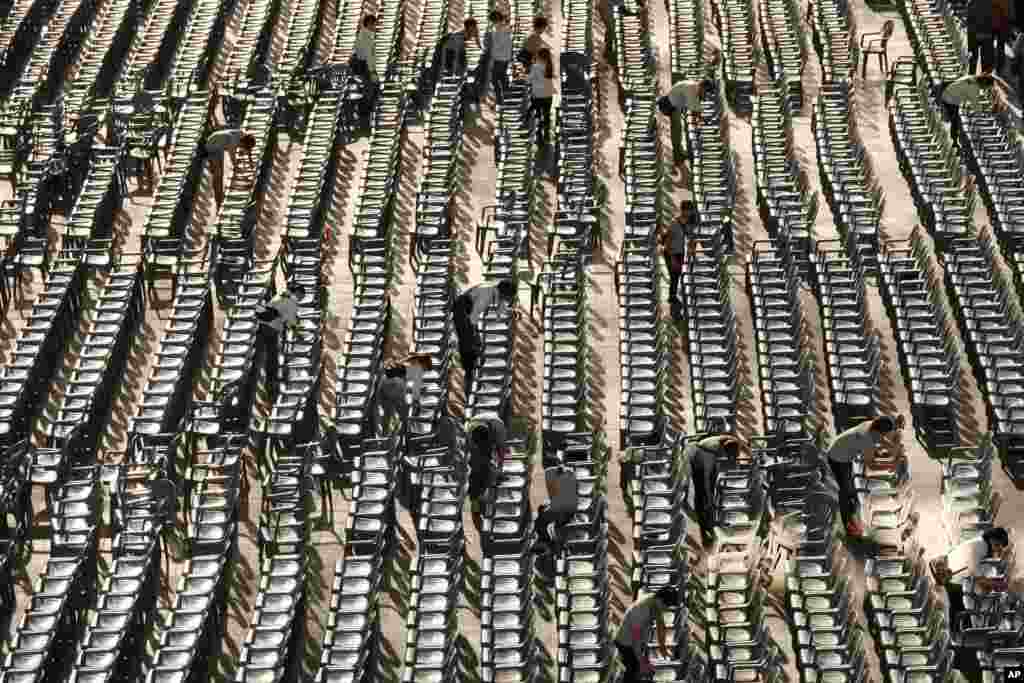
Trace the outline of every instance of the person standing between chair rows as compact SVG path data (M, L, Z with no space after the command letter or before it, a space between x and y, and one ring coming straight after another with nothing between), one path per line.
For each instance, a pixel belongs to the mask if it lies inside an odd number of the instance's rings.
M722 434L704 438L690 443L684 451L684 457L690 466L690 477L694 490L693 507L701 532L703 545L709 545L714 542L715 536L714 493L717 482L719 459L735 460L739 457L741 442L736 436L729 434Z
M940 94L940 99L944 106L946 118L950 120L950 134L954 147L960 149L961 128L960 107L968 107L974 109L979 109L982 95L986 93L991 93L996 110L1006 106L1005 97L993 86L997 85L1009 91L1010 87L1001 79L993 75L990 69L978 76L966 75L942 87Z
M458 340L459 352L465 375L465 394L468 399L480 354L483 350L483 341L478 329L480 319L491 305L498 305L500 313L513 305L515 294L515 286L511 280L503 280L494 286L478 285L467 290L456 298L453 307L453 322Z
M702 101L706 94L712 91L714 85L711 80L686 80L675 83L668 94L659 98L658 105L662 114L669 116L671 120L671 132L675 165L679 166L687 160L687 156L683 148L683 141L682 116L684 111L689 112L692 125L698 125L701 121Z
M657 625L657 637L662 656L667 659L671 658L671 651L668 641L668 628L665 622L666 610L679 606L680 598L678 590L670 586L665 586L653 594L641 593L633 604L626 611L615 638L615 644L625 669L621 683L637 683L654 671L647 650L651 635L652 626Z
M511 32L506 18L500 11L494 10L490 16L492 27L485 37L485 50L489 57L490 62L489 67L490 82L494 90L495 100L498 105L503 103L505 94L509 88L510 84L508 70L513 57L513 42Z
M981 575L982 562L987 559L1002 559L1009 545L1009 534L1003 527L995 527L985 531L980 537L960 543L949 554L932 559L929 563L932 575L937 585L945 588L947 595L947 625L952 636L962 631L962 617L966 611L963 588L959 580L970 576L981 591L1006 590L1007 586L1003 582ZM970 683L982 683L982 673L973 648L956 647L952 668L959 670Z
M375 80L376 57L375 53L377 18L372 15L366 15L362 21L362 25L357 35L350 63L351 72L365 80Z
M549 500L547 504L539 506L534 527L538 537L538 545L534 551L543 553L553 546L562 528L572 521L578 507L578 480L572 468L565 465L556 457L544 456L545 478ZM549 524L554 526L554 537L549 530Z
M290 284L283 293L264 306L262 310L257 315L267 355L267 381L274 383L278 382L279 359L279 338L285 327L294 330L299 330L298 317L299 302L305 295L305 289L300 284Z
M663 255L669 275L669 301L673 319L678 322L682 319L683 304L679 297L679 284L682 279L684 259L687 239L692 233L696 225L696 206L692 200L682 200L679 209L679 213L668 229L661 237Z
M544 37L549 27L549 22L547 18L543 16L536 16L533 20L533 31L525 40L523 46L517 54L517 61L528 71L532 65L534 59L541 49L548 48L548 44Z
M435 67L435 74L448 73L460 76L465 73L468 63L466 47L467 43L472 42L481 47L477 20L471 17L465 20L463 30L458 32L450 33L441 39L435 52L435 63L439 66Z
M554 68L552 55L549 49L545 47L539 50L532 64L529 74L529 81L531 88L531 110L535 115L537 130L537 145L543 147L548 144L551 114L554 92Z
M397 363L386 368L377 390L377 403L380 409L381 431L388 432L388 425L395 417L399 418L399 429L407 427L411 407L413 411L418 411L425 373L430 371L432 364L431 354L419 353L412 353ZM373 417L378 418L376 409Z
M826 455L826 459L839 487L839 507L847 535L853 537L863 537L865 529L859 517L859 500L853 473L853 462L856 457L873 453L881 443L882 437L904 427L904 417L879 416L850 428L838 435L832 443Z
M253 165L252 152L256 146L256 139L254 135L241 129L224 127L209 134L204 145L204 152L208 159L213 185L215 202L218 212L223 202L225 191L225 177L224 157L225 153L231 157L233 173L237 159L237 149L242 149L248 156L248 161ZM216 91L211 99L211 114L218 99Z
M506 427L502 420L494 416L473 419L467 428L470 454L469 466L470 472L467 493L471 500L474 513L479 512L481 499L488 490L496 484L505 458L508 454Z

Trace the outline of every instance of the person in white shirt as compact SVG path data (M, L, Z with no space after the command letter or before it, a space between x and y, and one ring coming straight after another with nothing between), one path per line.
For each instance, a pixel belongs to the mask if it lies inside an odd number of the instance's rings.
M516 291L514 283L510 280L504 280L493 286L476 285L455 298L453 309L453 321L458 341L460 358L465 372L465 390L467 399L471 390L476 367L483 348L483 342L478 329L479 322L484 313L493 305L498 305L499 313L512 305Z
M546 47L540 49L535 58L529 72L529 82L531 89L531 111L536 115L537 129L537 144L542 147L547 145L551 120L551 111L554 94L554 67L551 51Z
M299 303L305 295L305 290L301 285L291 284L283 293L264 306L257 316L261 328L263 344L267 358L267 378L272 382L277 382L278 376L279 337L285 327L294 330L298 330L298 315Z
M407 424L411 406L413 411L418 410L425 373L430 371L432 364L432 357L428 354L410 354L396 364L385 369L384 375L377 389L377 402L380 407L382 431L386 431L393 418L399 418L401 428Z
M490 82L495 92L495 100L499 105L503 102L504 95L509 87L509 80L508 69L513 57L513 44L512 35L506 18L500 11L494 10L490 16L492 28L485 37L485 49L489 56L490 62Z
M663 658L670 659L672 654L669 646L668 631L665 621L666 611L679 605L681 597L677 589L671 586L666 586L654 593L641 593L633 604L626 611L615 638L615 643L625 670L620 683L639 683L643 676L649 675L653 668L648 656L647 650L653 625L657 624L657 636Z
M218 211L223 202L225 191L225 177L224 157L226 153L231 157L233 169L237 160L236 150L240 148L247 153L249 163L253 165L252 152L257 144L255 136L240 129L232 128L223 128L210 133L204 144L204 151L209 161L209 166L212 178L215 201Z
M862 537L865 529L858 517L859 507L859 500L855 485L853 471L853 463L856 458L873 451L879 446L884 435L904 427L904 417L879 416L848 429L838 435L832 443L826 455L826 459L836 480L839 490L839 507L848 535L852 537Z
M977 76L970 75L959 78L949 83L941 90L940 99L944 106L946 117L950 123L950 134L954 147L960 149L961 127L960 108L965 107L977 110L983 106L983 95L990 95L994 108L999 109L1005 107L1005 98L995 86L998 86L1005 91L1009 91L1010 87L1003 81L994 75L989 70Z
M365 80L374 80L373 75L375 71L376 60L375 55L376 34L377 18L372 15L366 15L362 21L362 26L358 32L350 63L352 73L359 76Z
M545 457L545 478L549 499L548 503L538 507L535 528L538 538L537 552L545 552L554 542L548 526L554 524L556 533L573 519L578 507L578 493L577 478L572 468L564 465L557 457Z
M676 165L682 164L686 159L686 155L683 149L682 138L682 112L689 112L694 125L699 125L703 97L714 89L714 82L707 80L684 80L674 84L668 94L658 99L658 105L661 112L670 117L673 148Z

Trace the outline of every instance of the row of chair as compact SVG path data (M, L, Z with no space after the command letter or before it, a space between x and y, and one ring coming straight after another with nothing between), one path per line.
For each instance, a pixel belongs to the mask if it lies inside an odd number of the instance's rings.
M275 73L287 77L297 72L306 71L308 58L317 50L317 41L323 24L321 17L323 2L313 2L299 3L298 7L290 6L287 16L285 46L278 52L279 56L276 62L267 66ZM349 14L349 25L355 24Z
M1020 143L1008 114L1004 112L979 112L965 109L957 114L961 118L964 143L963 148L968 166L975 172L981 196L984 200L992 222L990 226L1008 252L1024 252L1024 230L1020 227L1024 221L1024 193L1017 182L1024 172L1024 160Z
M670 54L673 82L688 75L704 72L704 35L705 31L704 16L705 6L703 0L673 0L669 3L670 45Z
M879 247L879 227L885 204L885 195L871 166L870 158L852 117L856 110L856 101L850 91L849 80L837 83L824 85L814 105L812 120L821 186L832 210L833 221L840 236L850 237L869 267L876 266Z
M785 90L787 103L792 111L802 110L803 96L801 80L805 63L806 46L803 36L802 18L796 0L757 0L757 12L762 54L765 55L770 78Z
M738 183L736 171L738 156L730 147L729 125L725 117L725 101L721 93L707 93L703 99L700 123L686 122L686 138L689 154L691 158L689 183L696 210L697 225L693 235L707 248L714 249L716 244L727 251L731 250L733 242L732 222Z
M269 56L276 23L283 10L283 0L260 0L246 4L239 26L238 38L234 43L225 65L225 81L236 96L243 96L249 86L266 87L271 85L270 80L273 74L267 62Z
M919 83L902 84L894 86L889 112L889 131L899 160L900 168L909 185L921 223L932 237L938 250L942 252L948 249L953 240L965 237L975 230L974 213L976 198L975 184L965 175L963 165L941 117L932 105L926 80L922 79ZM903 70L898 63L893 70Z
M808 5L808 18L813 30L813 43L820 60L823 83L835 82L852 79L860 57L852 26L852 17L848 0L826 0Z
M228 21L234 13L237 0L198 0L193 6L183 29L178 35L177 45L166 71L175 87L177 96L185 96L191 93L190 87L194 83L196 88L205 90L208 86L208 79L214 64L214 57L223 41Z
M19 98L33 94L49 96L62 88L66 68L72 64L83 44L85 36L91 32L98 5L94 0L85 0L80 3L61 3L51 16L48 24L43 30L29 57L21 66L11 97L6 104L5 109L13 105L13 110L17 111Z
M759 58L757 51L754 30L754 11L750 0L729 0L720 6L715 6L714 15L719 34L723 40L721 59L722 76L726 86L727 99L734 110L743 112L750 111L754 97L754 74Z
M942 480L941 485L943 508L943 522L950 544L955 547L961 543L975 538L994 526L1001 504L1001 497L992 488L992 469L998 455L994 442L990 438L984 437L978 446L961 446L948 450L942 462Z
M966 32L951 10L949 0L904 0L899 7L916 60L931 83L935 85L952 82L964 74L968 63Z
M955 322L948 317L942 282L935 265L934 255L916 227L909 240L883 243L879 259L881 295L895 335L903 379L909 390L911 415L916 436L930 451L959 446L961 442L959 419L961 412L960 381L960 360L962 355L955 331Z
M185 21L196 5L211 0L193 0L179 4L172 4L166 0L157 0L148 4L148 12L133 11L135 31L129 34L129 41L120 55L120 45L113 46L104 59L104 70L111 76L103 80L112 84L114 93L121 94L127 90L149 89L156 91L162 90L162 73L173 58L177 45L175 39L177 30L183 29Z

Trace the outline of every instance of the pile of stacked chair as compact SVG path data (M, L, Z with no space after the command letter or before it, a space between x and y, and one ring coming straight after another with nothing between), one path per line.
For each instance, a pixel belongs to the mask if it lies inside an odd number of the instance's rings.
M556 248L588 257L600 237L599 211L602 200L596 195L593 171L594 165L594 107L599 106L597 92L591 87L592 65L589 51L562 52L562 96L557 114L557 202L554 224L547 229L547 255L550 259L556 252ZM571 28L568 24L565 29L568 34Z
M959 154L953 147L951 138L939 114L931 103L926 80L915 84L895 85L889 110L889 131L899 160L900 168L909 185L920 220L940 251L946 250L953 239L965 237L976 229L974 218L976 191L973 183L967 183Z
M662 174L658 130L655 118L656 105L653 90L639 93L629 101L620 149L620 171L625 183L625 238L638 244L652 244L658 229L659 219L664 220L663 214L667 200L662 187Z
M14 88L14 97L6 103L6 111L17 111L20 107L19 96L39 96L40 101L52 101L61 91L66 70L75 60L87 36L91 31L98 4L95 0L84 0L79 3L73 2L61 3L51 17L49 24L44 30L27 61L23 65Z
M579 499L575 516L562 533L566 537L556 562L555 583L556 612L554 621L558 626L558 680L597 680L609 669L613 655L609 634L610 628L608 606L609 587L606 484L607 450L589 434L576 433L565 438L560 447L549 451L576 474Z
M395 556L388 551L393 548L395 529L393 519L397 483L400 439L392 438L387 440L367 439L362 442L360 453L354 457L353 483L348 530L345 536L344 551L335 568L331 599L316 683L339 683L343 681L359 681L376 669L376 653L380 650L381 627L378 600L385 575L384 561Z
M430 5L421 8L418 17L418 25L414 28L411 54L406 57L423 67L416 84L417 90L415 101L421 112L426 108L435 89L436 81L435 75L442 67L442 63L434 63L435 56L443 61L444 55L435 55L434 51L442 37L448 34L451 23L449 15L450 9L448 0L437 0ZM455 30L462 30L461 26Z
M704 19L705 6L703 0L673 0L669 3L670 45L671 73L674 81L689 75L702 72L704 67L703 43L705 30Z
M183 478L177 481L184 495L190 555L178 580L170 614L164 617L157 630L158 645L147 647L145 665L145 683L159 683L169 680L208 680L214 675L227 627L227 604L232 582L240 581L237 565L239 508L242 490L243 454L248 439L238 433L207 439L206 446L188 448L185 453L187 465Z
M687 124L687 143L691 159L690 186L699 221L693 236L709 248L720 243L725 250L731 250L733 242L732 220L736 197L737 178L736 173L736 153L730 150L728 125L724 115L725 101L719 93L713 93L702 100L701 124L697 125Z
M280 51L276 62L268 66L277 75L288 77L297 72L301 73L306 71L308 66L306 62L310 55L316 51L319 34L322 26L321 15L323 0L311 2L299 3L297 8L294 3L290 3L289 12L286 16L285 46ZM275 50L271 49L271 57Z
M819 57L822 73L822 83L830 83L851 79L859 61L859 49L854 37L849 4L847 0L825 0L809 5L808 11L813 30L813 42Z
M184 32L187 19L196 6L206 4L216 7L217 3L206 0L192 0L176 4L168 0L154 0L148 4L146 12L136 11L125 17L130 24L125 41L121 41L104 55L98 55L95 67L98 73L101 63L107 71L116 64L116 72L122 74L118 81L129 87L160 90L158 86L164 83L164 72L176 47L179 32Z
M538 646L533 626L533 591L534 557L531 546L530 481L530 455L523 440L507 441L509 451L502 461L500 477L492 498L485 503L483 511L481 581L481 678L484 683L493 683L511 678L526 683L538 680L540 675Z
M803 37L802 19L798 3L794 0L757 0L758 24L760 31L760 39L763 53L766 57L769 76L785 93L786 103L791 111L799 111L803 104L803 94L801 80L804 64L804 52L806 48Z
M26 110L31 111L33 107L31 99L37 85L33 80L22 81L22 75L26 72L35 51L52 30L59 36L69 16L78 7L78 3L69 3L62 9L61 4L52 0L36 0L22 15L12 11L5 26L0 31L0 44L4 49L2 55L3 77L0 81L0 105L5 116L20 116ZM89 4L90 0L85 0L85 4Z
M740 112L750 112L754 98L754 80L757 61L756 42L754 32L754 12L750 0L726 0L720 6L716 6L715 16L719 35L723 38L722 53L722 62L723 76L726 86L726 96L733 110Z
M203 92L191 95L182 102L174 126L160 178L155 190L153 204L146 218L143 229L143 241L183 237L194 205L194 201L203 169L203 161L200 145L206 133L206 117L208 109L208 93Z
M81 249L92 241L92 246L96 246L102 238L109 240L112 236L112 226L117 212L125 195L116 149L94 147L92 160L68 219L63 226L63 243L69 248Z
M88 456L94 451L105 427L118 382L124 375L129 352L144 318L143 272L139 261L126 263L119 261L106 276L106 281L81 322L80 330L82 344L76 364L63 374L64 393L51 414L49 409L44 415L48 445L57 446L69 440L74 440L75 455ZM48 458L32 463L32 481L49 484L62 480L63 470L71 463L51 462Z
M429 353L432 358L432 369L425 374L419 413L411 418L411 428L420 433L430 433L447 408L449 372L452 356L450 340L454 331L451 312L455 294L453 285L454 259L458 246L452 238L452 219L455 209L453 189L462 170L462 144L464 103L462 97L463 81L462 77L444 77L438 82L427 119L428 139L424 154L424 170L416 200L416 230L412 258L416 275L414 335L413 343L416 353ZM476 387L466 386L465 394L468 398Z
M963 123L964 149L968 166L975 172L982 197L985 201L991 221L991 227L1004 249L1013 254L1024 252L1024 193L1019 181L1024 174L1024 161L1021 144L1017 136L1015 125L1004 112L976 112L965 108L959 114Z
M175 504L162 495L159 485L169 483L163 476L162 467L127 463L118 467L116 479L112 483L112 510L114 534L110 575L103 578L92 609L92 617L67 653L72 664L68 682L83 683L99 678L139 680L144 659L140 655L146 639L146 626L153 621L160 584L160 534L170 515L174 515Z
M795 157L791 116L781 90L777 88L763 88L755 101L753 113L753 148L757 202L762 221L778 248L794 252L803 278L810 275L809 263L813 240L812 229L818 213L817 194L809 186L808 180L801 172Z
M684 595L688 587L690 567L685 546L687 527L685 504L689 487L689 473L685 465L682 436L667 430L660 445L634 447L631 451L631 468L627 500L634 510L632 571L631 582L634 597L641 591L650 594L668 586L675 587ZM696 683L705 680L706 656L696 639L691 641L687 606L685 602L669 609L664 621L668 626L672 654L669 660L656 659L652 661L658 680L673 680Z
M998 454L991 439L985 438L978 446L961 446L948 449L942 460L942 482L943 522L950 545L954 547L965 541L971 540L994 526L1002 499L992 488L992 466Z
M69 654L82 630L80 615L95 604L98 561L98 539L96 531L100 491L97 467L77 467L70 470L66 479L48 490L47 501L51 533L51 541L45 566L33 583L27 606L11 642L0 673L0 678L6 682L23 681L38 683L45 680L66 680L73 662ZM6 450L4 462L14 464L20 462L27 466L26 455L27 441ZM30 533L32 528L26 527L23 532Z
M15 583L19 561L27 547L31 550L33 508L30 483L27 472L31 447L27 439L23 439L3 450L4 465L0 473L0 510L6 521L0 535L0 624L12 634L12 621L17 610ZM56 520L53 527L63 533L67 530L72 535L89 531L88 526L73 521L74 529L69 529L65 520ZM90 510L75 510L72 516L82 518L89 514ZM51 543L51 552L55 544Z
M347 334L342 344L337 368L335 430L346 460L351 460L362 437L368 435L374 421L372 399L383 357L384 340L390 323L390 279L392 256L387 228L395 206L399 172L402 162L401 152L407 100L400 84L391 79L383 84L370 132L369 153L362 176L358 181L359 192L351 230L348 261L352 284L352 312Z
M869 266L876 267L879 248L879 227L884 207L884 193L871 167L869 156L853 121L857 107L848 81L824 85L814 105L812 123L821 185L831 208L834 223L839 234L844 237L850 236Z
M1021 345L1019 330L1024 316L1015 300L1012 278L1006 273L1002 255L990 231L984 230L976 237L955 241L945 256L945 279L969 358L985 401L989 424L999 448L1005 471L1015 482L1024 477L1024 462L1021 457L1024 449L1020 436L1024 412L1016 405L1021 383L1018 356Z
M813 259L815 270L815 293L819 304L825 355L829 371L829 383L836 433L840 433L855 424L879 414L880 404L881 349L879 336L868 332L868 307L866 287L864 280L865 266L852 235L848 235L846 240L826 240L817 242Z
M213 1L209 0L197 0L193 6L183 29L179 34L173 59L169 59L166 72L170 80L169 86L179 97L189 93L192 84L201 89L207 87L208 78L213 65L213 59L223 42L228 20L233 16L236 8L236 0Z
M55 374L54 359L61 357L65 345L72 337L77 326L85 285L86 271L78 254L62 252L48 270L41 291L35 301L23 327L21 335L10 354L12 362L2 369L3 391L0 395L5 428L5 440L16 440L29 434L33 427L31 422L48 397L49 383Z
M651 48L651 35L642 24L636 7L631 7L628 14L624 5L613 8L613 19L615 31L612 37L614 53L616 57L619 80L624 93L627 112L632 108L632 100L637 97L648 100L653 89L654 77L654 67Z
M964 74L968 59L966 33L961 23L950 10L948 0L903 0L898 4L917 63L924 71L928 80L935 84L952 82Z
M310 522L307 518L307 498L312 492L310 472L312 450L319 444L297 444L292 448L276 449L268 466L267 484L261 493L261 511L258 528L259 558L258 590L255 600L256 607L242 645L235 680L239 683L246 683L281 677L285 680L301 679L306 629L306 576L307 546Z
M466 552L463 513L468 487L468 468L463 465L468 456L465 434L449 420L450 440L437 437L435 446L419 454L415 485L419 489L413 517L416 524L418 552L411 580L412 586L405 626L405 638L402 683L424 680L452 683L463 680L469 673L462 670L457 648L460 629L457 619L459 600L463 588Z
M800 301L796 265L769 242L756 242L747 265L746 287L751 303L762 407L764 411L764 430L766 434L790 433L794 430L793 423L801 423L806 416L814 412L815 366L814 355L807 347L810 338Z
M129 432L149 436L173 433L188 412L193 393L193 379L203 362L213 323L212 272L213 268L211 248L205 251L183 253L173 266L174 296L170 304L168 320L156 351L156 360L142 394L142 399L136 414L129 422Z
M712 425L721 425L727 433L735 430L737 423L737 403L741 401L736 313L731 300L731 280L725 260L726 256L720 248L708 249L696 245L684 255L682 284L688 343L687 354L690 364L690 394L694 409L694 422L698 432L711 431Z
M915 435L930 450L958 447L960 442L959 416L961 412L960 385L960 346L955 330L955 321L949 318L942 278L931 249L916 227L909 240L884 242L879 258L880 289L887 314L893 327L903 379L909 391L911 414Z
M267 66L275 24L282 11L283 0L257 0L246 4L238 29L238 35L227 58L224 74L228 92L234 97L244 98L249 86L261 87L270 86L264 79L272 75Z

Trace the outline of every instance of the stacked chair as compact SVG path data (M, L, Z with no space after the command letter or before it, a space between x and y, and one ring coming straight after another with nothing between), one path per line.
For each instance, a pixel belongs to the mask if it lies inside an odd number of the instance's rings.
M358 33L362 26L363 18L360 14L363 8L361 3L354 0L342 0L338 4L335 22L335 28L333 48L328 57L326 64L347 64L353 52Z
M738 376L739 352L737 346L737 327L736 314L731 301L731 281L724 255L720 249L706 249L699 246L688 251L684 257L682 284L688 343L687 355L690 361L691 397L694 407L694 421L698 432L710 431L712 425L724 425L724 431L731 432L737 428L737 403L741 400Z
M525 683L539 681L540 669L537 665L539 654L533 627L533 555L531 548L529 487L530 483L530 454L522 440L508 442L510 453L503 459L501 474L492 499L485 502L483 510L481 581L481 678L486 683L512 679Z
M194 4L184 28L179 35L177 47L167 69L171 82L171 89L179 97L190 92L189 87L193 82L200 89L206 88L209 71L212 67L213 56L223 40L227 22L234 12L236 4L235 0L220 2L200 0Z
M271 85L260 80L261 73L273 77L267 62L269 55L274 26L283 9L284 0L258 0L247 4L239 26L238 39L234 42L225 67L225 73L234 96L244 98L250 84L258 87Z
M78 255L63 252L49 269L48 276L29 314L20 337L10 355L11 361L3 370L2 414L8 443L29 435L32 429L31 421L47 399L50 382L55 375L54 358L60 358L66 342L71 339L77 326L85 280L85 270Z
M456 77L443 77L438 83L432 99L426 122L427 136L423 162L424 173L419 186L416 201L416 237L415 252L420 252L431 241L437 238L446 239L451 233L453 189L461 169L461 150L463 131L463 104L462 99L463 79Z
M836 434L863 420L879 415L880 402L879 383L881 369L880 339L877 334L869 334L867 330L868 314L864 278L865 266L853 238L850 234L845 241L822 241L817 243L814 256L816 297L819 303L826 360L829 368L829 382Z
M156 361L142 395L142 400L137 412L129 424L129 432L146 436L174 433L182 420L188 413L193 393L193 379L203 362L214 319L212 287L212 252L208 250L183 255L174 266L175 290L168 319L156 353Z
M71 652L83 627L82 616L94 603L97 580L98 542L96 527L98 522L100 487L97 467L71 468L63 483L50 489L47 497L52 537L47 560L40 576L33 581L32 593L4 661L0 678L7 683L23 682L40 683L45 680L67 680L72 664ZM12 456L7 462L17 462L16 452L7 451L4 456ZM20 460L26 464L23 453Z
M791 111L798 111L802 108L803 98L801 78L803 72L805 44L803 38L803 30L799 6L796 0L757 0L758 21L762 51L767 58L769 76L784 91L787 104Z
M647 93L638 93L629 101L620 149L620 172L625 180L626 239L649 243L654 240L660 222L665 220L664 214L668 200L662 186L662 166L660 158L661 152L655 119L655 98L653 89Z
M285 238L302 239L320 237L323 232L323 225L331 205L336 169L334 162L341 116L342 99L339 92L321 92L308 118L300 155L299 170L291 190L288 208L288 221L284 233Z
M955 331L955 321L949 318L941 278L934 260L934 254L916 227L909 240L884 243L879 259L880 273L880 291L895 334L903 379L909 390L912 420L916 436L931 451L960 446L959 417L961 411L960 390L960 347Z
M153 206L147 216L143 230L144 241L183 237L190 217L204 164L200 146L206 133L206 119L208 108L208 93L203 92L191 95L182 103L172 132L167 153L167 158L154 194Z
M607 450L593 439L591 434L576 433L566 437L554 452L561 462L575 471L579 496L576 515L567 527L562 551L556 561L555 581L556 605L555 621L558 625L558 680L595 682L601 680L610 667L613 654L609 634L608 594L609 590L606 483Z
M805 417L814 413L815 367L814 354L808 351L810 333L800 303L796 266L769 242L756 242L753 248L753 255L747 266L747 292L751 300L762 406L764 411L764 429L766 434L791 433L798 430Z
M555 254L555 244L587 259L601 236L598 213L604 200L596 195L593 171L594 163L594 111L599 105L598 92L591 85L593 67L589 49L585 51L562 52L561 59L562 90L557 116L557 204L554 223L548 230L547 254L549 258ZM589 34L589 23L586 28L568 24L564 27L568 39L571 34ZM589 5L575 10L582 15L590 16ZM574 41L581 42L578 36Z
M434 432L436 423L446 412L449 387L449 372L453 361L450 341L454 332L451 311L455 295L451 280L453 270L455 243L449 240L434 239L418 260L416 271L417 282L414 301L413 347L416 353L430 354L432 362L431 370L425 373L418 413L410 416L410 429L418 434ZM492 359L509 351L500 345L502 341L509 342L508 327L497 334L498 324L492 321L490 334L485 338L485 342L499 343L499 347L490 351ZM475 387L466 387L467 403L471 403ZM477 371L483 374L484 368L479 366ZM486 349L481 364L488 356Z
M221 652L221 645L226 629L226 615L228 592L228 577L238 571L231 563L237 558L240 487L242 479L244 436L233 434L207 440L205 447L190 448L186 453L187 467L182 482L187 518L190 556L178 581L171 610L157 629L158 644L149 648L145 662L145 683L161 683L170 680L193 682L210 680Z
M953 240L965 237L975 231L974 214L976 195L974 184L966 182L960 156L952 146L952 141L939 114L931 104L928 84L924 80L916 84L895 84L889 111L889 129L902 171L910 187L921 223L932 237L939 251L946 251Z
M442 65L434 61L442 55L435 55L435 49L441 39L449 33L451 22L449 16L450 8L447 0L442 0L419 12L417 25L414 30L411 53L402 52L423 68L417 87L416 102L421 111L426 108L435 89L438 74ZM455 29L461 31L461 26Z
M69 683L82 683L95 680L138 680L141 673L147 626L154 620L160 583L160 534L167 523L173 524L176 501L173 486L169 489L170 497L165 496L160 484L170 484L159 467L124 464L114 482L113 510L114 524L113 559L110 576L101 582L92 616L71 656L73 663L68 679Z
M392 80L383 85L370 133L369 156L359 183L361 189L353 220L349 254L349 267L353 284L352 317L339 360L336 379L336 404L335 429L343 452L349 460L362 438L373 430L373 397L383 358L383 344L390 317L389 293L391 265L390 237L388 227L395 201L401 157L401 141L406 112L406 99L400 85Z
M3 60L3 77L0 81L2 97L2 111L5 116L11 116L24 107L32 108L32 104L26 104L34 92L37 84L33 81L22 83L21 78L32 60L32 56L39 45L45 42L50 31L54 31L59 35L70 13L66 16L69 8L60 8L60 3L49 0L36 0L24 15L8 17L17 21L15 30L9 41L5 41L6 31L0 30L0 45L4 47ZM70 7L73 12L78 5Z
M284 14L287 28L285 46L280 52L279 60L270 67L277 73L289 75L297 71L305 71L307 66L306 62L309 55L316 51L317 45L314 41L318 36L318 27L322 24L320 20L323 3L319 2L303 2L290 5L288 13Z
M824 0L812 4L808 11L813 30L813 41L821 63L823 83L832 83L851 79L859 62L859 48L854 38L849 3L845 0Z
M310 472L312 451L319 444L303 444L278 453L262 495L262 507L259 524L260 568L256 608L243 644L235 680L239 683L270 680L295 681L302 680L302 654L304 650L306 611L305 581L309 524L306 511L307 498L312 492Z
M385 574L384 563L394 542L394 509L397 486L400 439L393 438L386 440L366 439L361 445L360 454L354 457L353 490L350 505L349 525L343 554L336 564L328 622L324 632L324 641L316 683L339 683L343 681L359 681L376 670L375 654L379 649L381 627L378 600Z
M856 109L848 81L824 85L815 103L812 118L820 180L832 211L834 223L841 236L851 238L870 266L875 267L879 248L879 226L884 208L884 194L872 170L867 152L853 120L853 113Z
M15 591L15 584L18 562L27 545L30 550L32 546L31 536L33 512L31 484L27 475L30 455L32 448L26 438L3 450L4 465L0 475L2 490L0 497L0 510L5 520L0 536L0 624L12 634L12 622L18 606Z
M810 273L809 263L813 240L812 229L818 213L817 193L810 189L806 178L801 172L795 157L791 114L787 109L784 94L779 88L765 88L760 90L755 102L753 114L753 147L757 201L762 220L769 234L779 247L795 253L803 276L807 277Z
M945 683L951 667L953 654L942 606L934 599L923 555L925 551L914 542L908 542L896 551L867 560L865 571L867 583L864 599L864 610L884 675L891 681L901 681L912 675L915 679L932 683Z
M615 28L613 48L616 57L619 80L625 96L627 111L631 108L633 98L645 95L653 90L653 80L654 65L651 56L651 35L642 24L640 16L634 11L626 15L624 5L613 9L613 19Z
M462 669L457 653L457 610L464 577L465 539L463 524L463 509L466 498L468 467L463 466L468 457L465 435L453 424L454 437L451 443L442 445L440 456L429 455L430 451L419 456L417 471L418 503L414 506L418 545L418 552L411 581L412 587L405 629L406 634L401 679L402 683L426 680L448 683L463 680L468 673Z
M1019 333L1022 314L1013 294L1013 282L998 262L1002 257L990 231L984 229L978 237L955 241L946 255L945 278L969 358L985 401L990 428L998 445L1006 472L1016 483L1024 474L1020 424L1023 414L1016 404L1020 383L1019 358L1021 343Z
M746 112L751 110L754 91L754 76L758 58L755 45L754 24L754 12L750 0L727 0L716 8L715 16L719 34L723 38L722 53L723 76L726 86L726 95L733 110Z
M968 53L965 32L960 23L954 15L947 0L902 0L899 7L916 60L932 84L948 83L962 76L966 70Z
M161 72L170 62L173 57L164 47L176 48L177 31L184 28L185 21L196 5L208 0L192 0L180 3L172 3L168 0L154 0L148 4L148 11L144 14L140 12L136 14L137 30L124 45L123 60L119 60L123 65L114 69L121 75L120 80L131 86L157 90L166 75ZM116 50L108 54L107 63L111 64L111 57L117 57Z
M704 0L675 0L669 3L670 50L672 77L673 81L704 71L703 43L705 30L704 19Z
M1009 120L1009 115L1001 112L977 112L965 108L959 114L963 123L964 146L968 164L977 175L978 185L992 221L991 228L1005 249L1012 254L1024 251L1024 192L1019 181L1024 174L1024 152L1017 137L1015 125Z
M687 142L692 161L690 165L690 188L695 203L699 221L694 236L710 249L718 242L729 251L733 242L732 220L736 197L737 180L736 169L736 153L730 150L728 124L724 117L724 100L719 93L703 99L701 123L697 126L686 123Z
M654 444L666 417L664 413L664 402L668 379L667 375L669 350L665 321L660 318L660 288L657 280L658 254L649 240L640 238L624 241L619 262L616 268L616 286L618 299L621 379L620 420L620 449L643 444Z
M97 6L96 0L85 0L79 3L62 3L51 16L49 24L44 30L18 77L18 81L14 88L16 93L32 93L34 89L39 95L52 96L60 92L65 70L74 60L95 17ZM16 97L8 106L13 104L15 112L19 105Z
M942 483L943 519L950 545L954 546L974 538L995 526L995 519L999 510L1001 499L992 489L992 465L998 454L991 439L986 438L977 446L965 446L948 449L942 463Z
M81 249L91 242L95 247L101 239L109 240L112 236L111 231L115 216L124 196L118 151L108 148L93 147L93 158L63 231L64 243L68 248ZM100 263L94 263L90 265L108 265Z

